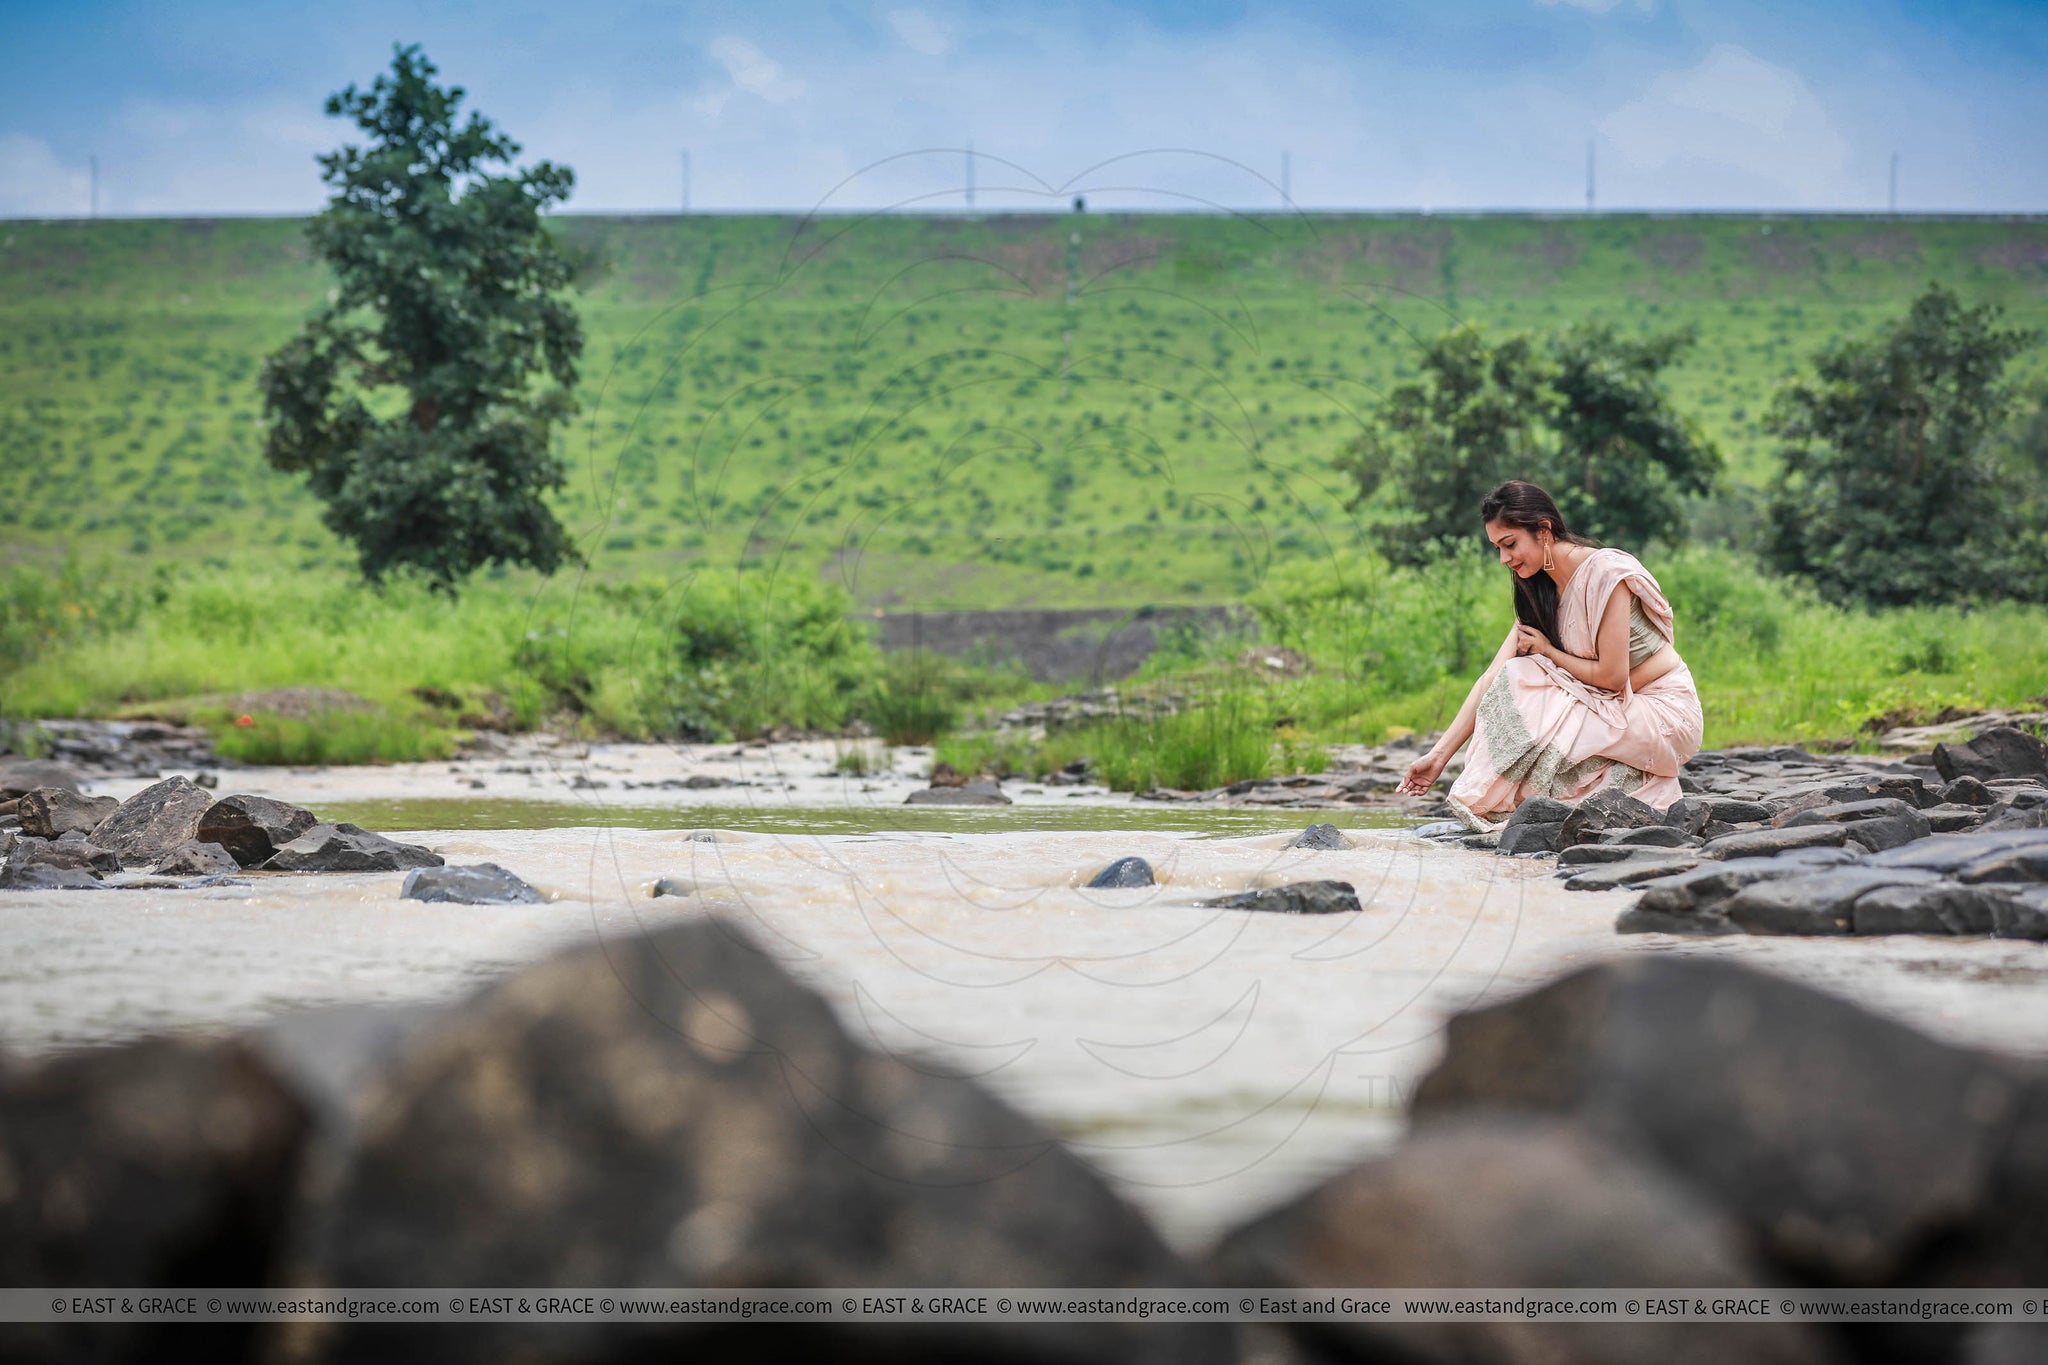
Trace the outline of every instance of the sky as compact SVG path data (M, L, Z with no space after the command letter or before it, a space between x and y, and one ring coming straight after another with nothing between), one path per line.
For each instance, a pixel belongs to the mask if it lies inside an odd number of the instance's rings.
M303 214L325 202L315 156L360 135L321 110L328 94L388 69L394 42L418 43L469 103L523 145L522 164L546 157L576 172L569 212L676 211L687 194L693 210L961 210L972 160L976 210L1061 208L1080 192L1094 209L1584 209L1590 152L1599 209L1884 211L1895 160L1899 211L2048 212L2048 2L1805 0L1305 0L1287 5L1178 0L1060 5L840 0L820 4L371 0L332 4L0 0L0 217L79 216L97 210L116 215Z

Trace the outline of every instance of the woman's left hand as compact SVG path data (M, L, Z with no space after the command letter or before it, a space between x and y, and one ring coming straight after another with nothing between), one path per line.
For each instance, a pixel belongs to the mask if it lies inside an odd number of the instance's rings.
M1516 656L1534 655L1549 657L1553 648L1546 636L1539 630L1525 623L1518 623L1514 639L1514 652Z

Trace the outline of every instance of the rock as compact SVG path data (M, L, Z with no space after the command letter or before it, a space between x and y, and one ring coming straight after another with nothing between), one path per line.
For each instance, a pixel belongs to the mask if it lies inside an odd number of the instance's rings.
M1414 827L1410 832L1417 837L1434 840L1445 840L1461 837L1470 832L1463 824L1454 820L1433 822Z
M1836 782L1825 788L1823 794L1835 803L1854 803L1884 799L1900 801L1913 808L1920 808L1938 803L1941 795L1930 787L1925 778L1916 774L1861 774L1846 782Z
M150 869L153 876L188 876L207 877L238 872L241 864L219 843L201 841L195 838L173 848Z
M2048 893L2037 887L2026 887L1992 902L1994 920L1993 933L1996 937L2037 941L2048 940Z
M1832 995L1724 961L1643 954L1577 972L1522 998L1451 1019L1443 1061L1420 1083L1413 1106L1418 1120L1480 1107L1574 1114L1596 1134L1644 1153L1741 1220L1773 1260L1818 1283L1861 1287L1925 1281L1900 1278L1919 1251L1980 1214L2020 1085L2005 1062L1939 1042Z
M1918 867L1946 874L1956 872L1995 853L2026 847L2048 847L2048 830L1986 831L1980 829L1963 835L1942 835L1872 854L1864 863L1874 867Z
M1823 861L1815 855L1833 855L1835 864L1854 861L1836 849L1800 850L1774 858L1754 858L1704 862L1694 870L1661 880L1646 890L1636 904L1639 909L1662 914L1685 914L1718 905L1743 887L1759 881L1805 875L1833 863Z
M1948 803L1971 806L1988 806L1995 803L1997 799L1991 788L1978 778L1965 775L1950 781L1944 789L1943 798Z
M1484 834L1469 834L1458 841L1461 847L1475 851L1493 852L1499 849L1501 838L1500 833L1486 833Z
M1580 801L1564 820L1557 848L1562 848L1590 840L1599 832L1616 829L1639 828L1662 823L1662 814L1640 800L1613 788L1605 788Z
M686 897L696 894L697 889L694 883L684 878L672 877L663 877L656 880L650 892L651 897Z
M1665 825L1608 830L1600 835L1598 842L1610 846L1676 848L1697 847L1700 841L1677 828Z
M83 839L33 842L23 838L17 848L14 860L25 866L33 865L63 870L85 871L97 875L118 872L121 868L121 860L114 854Z
M1928 837L1933 831L1927 818L1916 808L1896 799L1881 798L1825 806L1799 813L1785 821L1784 828L1789 830L1825 823L1845 825L1849 836L1874 853Z
M53 839L74 831L89 834L119 808L120 803L111 797L88 798L66 788L44 787L32 790L19 798L18 813L22 830L27 834Z
M1674 912L1646 909L1639 903L1623 911L1617 918L1615 928L1616 933L1662 933L1686 936L1723 936L1743 933L1714 907Z
M237 887L251 886L250 880L224 873L219 873L193 878L181 879L150 877L108 884L112 890L186 890L228 886Z
M906 798L905 804L920 804L966 806L991 806L1012 804L1011 799L1002 794L998 783L986 780L977 780L963 785L931 787L912 791Z
M755 947L738 925L705 917L637 939L612 939L521 971L412 1033L362 1109L351 1158L307 1246L310 1282L339 1289L380 1286L800 1286L833 1291L876 1285L1164 1287L1197 1283L1195 1275L1101 1177L1032 1121L969 1081L860 1049L824 1001ZM438 1359L543 1362L726 1358L734 1339L724 1323L587 1321L550 1325L480 1320L414 1354ZM1071 1322L1004 1324L1002 1344L1014 1359L1227 1363L1231 1339L1202 1324ZM934 1324L850 1324L809 1328L799 1355L918 1362L962 1357L982 1331ZM389 1326L334 1324L323 1360L388 1359Z
M520 904L545 903L547 896L499 865L486 863L477 865L417 867L407 873L401 888L401 899L468 904Z
M1316 823L1310 825L1290 843L1289 847L1328 851L1347 850L1352 847L1350 840L1331 823Z
M1688 835L1699 835L1712 816L1708 798L1696 795L1685 795L1664 811L1664 823Z
M5 868L0 868L0 891L81 890L103 890L106 885L90 872L82 869L28 863L24 864L10 860Z
M1827 846L1840 848L1848 837L1848 828L1831 822L1784 829L1768 829L1738 832L1709 839L1700 850L1701 856L1711 859L1770 857L1798 849Z
M1646 850L1629 846L1606 843L1584 843L1560 850L1557 860L1561 868L1624 862L1642 859Z
M1529 853L1556 852L1561 846L1564 826L1560 823L1555 824L1527 822L1518 824L1511 822L1495 836L1495 849L1502 855Z
M681 787L690 790L706 790L732 787L742 784L732 779L708 774L694 774L682 780Z
M1750 934L1843 935L1853 933L1853 906L1859 896L1878 887L1936 881L1936 875L1921 869L1848 866L1797 877L1757 882L1742 889L1718 907L1723 915Z
M2009 803L2002 802L1987 809L1985 818L1977 827L1979 831L2030 830L2048 828L2048 807L2037 807L2021 809Z
M152 1039L124 1046L77 1051L0 1075L0 1233L0 1281L13 1285L193 1288L278 1284L277 1257L308 1128L306 1109L252 1050L239 1042ZM199 1352L202 1359L255 1360L257 1343L271 1330L259 1323L153 1323L38 1324L47 1351L14 1338L14 1359L153 1360Z
M0 759L0 798L20 798L39 788L54 788L76 793L82 791L83 779L76 770L63 764L46 760L14 759Z
M234 794L216 801L202 814L195 837L222 845L240 866L252 868L262 865L276 853L277 849L299 837L319 822L310 810L280 801L254 795Z
M1568 1121L1528 1115L1451 1115L1425 1122L1394 1152L1359 1163L1224 1237L1212 1259L1211 1282L1321 1295L1368 1285L1430 1285L1455 1300L1463 1290L1589 1288L1638 1283L1748 1289L1777 1282L1750 1260L1743 1227L1670 1174ZM1719 1324L1710 1335L1689 1324L1644 1318L1610 1323L1497 1321L1390 1322L1344 1316L1281 1325L1300 1336L1291 1359L1323 1361L1480 1362L1819 1362L1834 1360L1817 1327L1788 1323Z
M1333 880L1314 880L1267 888L1258 888L1222 897L1197 902L1199 906L1276 913L1313 914L1360 911L1362 907L1352 884Z
M1997 921L1996 906L2009 898L1998 888L1965 886L1943 880L1921 883L1882 887L1855 898L1852 914L1853 932L1860 936L1900 934L1971 935L1994 933Z
M1612 890L1691 870L1699 865L1696 858L1664 854L1660 852L1623 862L1606 865L1578 873L1565 880L1564 889L1576 891Z
M1729 824L1757 823L1768 821L1774 813L1771 807L1761 802L1727 797L1704 797L1704 802L1709 818Z
M1963 883L1995 883L2010 882L2033 883L2048 882L2048 841L2041 841L1990 853L1958 869L1954 874L1956 880Z
M1944 803L1922 809L1920 813L1925 817L1934 833L1948 833L1963 832L1976 827L1985 817L1986 809L1967 805Z
M1148 887L1156 884L1153 869L1145 859L1135 856L1127 856L1111 862L1086 884L1089 889L1103 889Z
M199 821L214 798L180 775L154 783L119 806L94 832L95 842L117 854L125 866L147 866L178 845L196 837Z
M1995 778L2024 777L2048 778L2048 743L2013 727L2001 726L1986 731L1965 744L1938 744L1934 750L1934 764L1944 781L1951 782L1966 776L1988 781Z
M347 822L318 824L281 847L262 866L263 870L315 872L389 871L445 865L442 857L422 847L399 843Z

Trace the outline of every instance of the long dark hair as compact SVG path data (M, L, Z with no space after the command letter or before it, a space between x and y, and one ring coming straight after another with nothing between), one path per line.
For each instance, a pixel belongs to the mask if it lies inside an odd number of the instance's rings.
M1514 479L1499 485L1483 499L1480 509L1482 523L1499 522L1528 532L1532 537L1544 529L1550 530L1556 542L1593 547L1597 543L1569 530L1553 498L1536 484ZM1514 575L1514 596L1517 619L1540 630L1557 648L1564 648L1558 634L1558 587L1548 573L1540 571L1525 578Z

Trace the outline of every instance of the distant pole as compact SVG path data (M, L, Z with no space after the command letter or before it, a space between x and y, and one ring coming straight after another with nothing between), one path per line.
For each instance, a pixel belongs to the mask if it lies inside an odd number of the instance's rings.
M974 156L972 139L967 142L965 162L965 206L970 211L974 206Z
M1590 138L1586 145L1586 209L1589 214L1595 212L1596 199L1595 186L1595 144Z
M1283 150L1282 157L1282 175L1281 184L1283 200L1283 205L1291 205L1292 201L1291 190L1291 160L1289 151Z
M681 211L686 214L690 212L691 205L690 194L690 151L686 148L681 150Z
M1897 211L1897 186L1899 162L1899 154L1895 151L1891 154L1890 161L1888 196L1888 213L1895 215Z
M90 189L89 194L90 216L94 218L98 217L98 210L99 198L98 194L99 172L97 156L89 156L90 180Z

